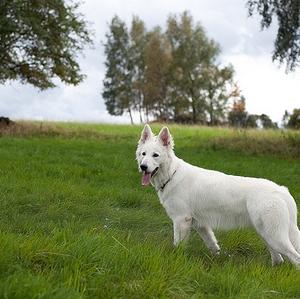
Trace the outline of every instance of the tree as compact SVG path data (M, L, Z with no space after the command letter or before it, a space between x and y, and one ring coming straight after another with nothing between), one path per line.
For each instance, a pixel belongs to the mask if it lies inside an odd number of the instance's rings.
M145 50L147 41L146 38L146 30L144 22L135 16L132 20L130 34L130 54L133 67L132 72L132 78L133 82L132 83L134 102L135 109L137 109L139 113L141 124L143 121L142 112L144 105L144 99L145 97L144 92L145 70Z
M193 19L188 12L184 12L179 19L175 16L170 16L167 23L167 30L166 34L171 45L173 59L172 68L171 89L173 86L173 91L178 91L177 99L181 98L181 104L178 100L179 107L186 107L188 105L192 115L192 123L200 122L205 124L207 120L207 109L210 116L216 115L214 112L222 110L217 105L225 106L220 102L225 101L225 81L230 80L227 75L231 72L229 67L221 70L215 65L216 58L220 52L219 46L212 40L208 39L203 28L199 23L194 24ZM216 122L212 118L211 123ZM215 83L211 82L216 79ZM175 106L175 110L178 110Z
M290 115L288 111L286 110L285 110L282 120L282 126L285 128L287 128L289 119L290 119Z
M277 19L278 29L273 56L273 60L277 60L281 63L286 62L288 70L293 70L299 65L300 57L300 4L299 0L248 0L247 4L250 17L256 12L262 17L261 24L261 28L265 29L269 27L275 18Z
M291 114L287 123L287 127L289 128L296 129L300 129L300 109L294 109L292 114Z
M145 105L147 112L151 112L155 117L161 120L166 121L170 119L171 112L170 111L170 104L168 95L169 75L170 71L169 71L172 60L170 46L168 41L162 33L160 27L156 27L153 31L149 32L147 36L147 44L145 52L145 84L144 88L145 92Z
M241 91L237 85L235 83L235 87L231 95L233 98L233 105L231 110L228 115L228 119L229 125L238 128L257 128L257 122L259 118L259 116L254 114L249 114L246 110L246 101L245 96L241 95Z
M58 77L62 81L68 84L76 85L82 81L84 77L81 73L79 65L76 60L78 52L82 51L85 45L91 43L90 34L85 21L80 13L77 12L79 4L75 1L51 0L46 1L28 0L1 0L0 6L0 84L8 80L19 80L23 83L28 83L40 89L45 89L56 86L52 79Z
M238 128L245 127L246 125L247 116L245 99L244 97L240 95L240 92L237 88L234 92L234 97L235 97L232 108L228 115L228 121L230 126L236 127Z
M255 114L247 114L246 122L245 126L247 127L245 128L256 128L258 127L257 122L259 118L259 116Z
M103 83L104 87L102 94L108 111L112 115L122 115L126 111L129 113L131 121L133 124L132 110L134 106L132 87L133 64L130 55L130 51L129 36L127 28L124 22L122 22L116 15L112 20L109 27L109 31L106 35L107 41L105 45L106 63L105 61L106 71L105 78Z
M221 68L215 65L210 66L212 67L208 67L204 73L204 75L206 82L204 90L207 92L206 101L206 109L208 113L209 117L208 122L209 125L217 125L225 121L226 113L228 109L228 101L231 96L232 91L231 83L232 85L233 71L233 67L231 66Z
M269 116L265 114L261 114L259 117L259 118L261 122L262 127L265 129L271 129L278 128L278 127L277 123L273 122Z
M192 18L188 12L183 12L178 20L177 16L170 16L168 20L167 35L171 45L174 60L173 63L173 72L172 85L180 88L182 99L182 101L188 102L191 109L193 124L198 121L205 122L205 105L203 97L201 97L201 88L204 84L205 80L202 74L205 67L207 67L218 53L219 49L215 42L207 39L203 27L199 24L194 25Z

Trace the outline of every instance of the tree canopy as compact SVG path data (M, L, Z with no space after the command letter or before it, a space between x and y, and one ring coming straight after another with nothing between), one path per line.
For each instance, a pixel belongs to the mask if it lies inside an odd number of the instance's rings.
M278 30L276 39L274 45L273 60L277 60L281 63L285 62L287 66L287 70L293 70L299 65L300 59L300 0L248 0L247 4L250 16L252 16L256 11L261 17L261 25L262 29L268 28L274 20L276 18L278 25Z
M82 51L85 45L91 43L90 34L86 22L81 14L77 12L79 4L75 1L51 0L2 0L0 3L0 84L8 80L19 80L23 83L28 83L40 89L45 89L56 86L52 78L57 78L66 83L75 85L82 81L84 77L80 71L80 67L77 61L78 52Z
M286 111L285 112L283 118L283 123L284 127L291 129L300 129L300 109L296 109L298 108L294 109L292 113L291 114Z

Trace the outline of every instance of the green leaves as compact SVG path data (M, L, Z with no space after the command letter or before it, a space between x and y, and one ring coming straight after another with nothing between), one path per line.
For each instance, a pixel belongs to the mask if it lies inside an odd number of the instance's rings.
M249 15L252 16L256 11L261 17L261 28L265 29L269 27L275 17L277 19L278 29L274 46L273 60L277 60L281 63L285 62L287 69L292 71L299 65L300 49L300 41L299 37L300 31L300 2L297 0L290 0L286 1L280 0L248 0L247 4L249 11Z
M9 1L1 1L0 10L0 84L8 80L19 80L23 83L29 83L40 89L46 89L56 86L52 79L57 78L66 83L76 85L82 81L84 77L80 72L80 67L76 60L78 53L83 50L84 46L91 43L90 34L85 21L81 14L77 13L78 3L70 2L66 3L62 0L37 1L31 0L19 1L21 0L13 0Z
M286 127L287 126L289 128L296 129L300 129L300 109L294 109L292 114L290 115L288 115L288 119Z

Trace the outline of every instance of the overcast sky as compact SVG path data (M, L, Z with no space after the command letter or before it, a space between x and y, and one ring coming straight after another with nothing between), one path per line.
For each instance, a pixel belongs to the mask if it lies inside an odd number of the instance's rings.
M113 16L117 15L129 25L133 15L137 15L144 20L148 28L158 25L164 26L169 13L182 13L185 9L190 12L196 22L200 22L206 30L208 36L214 39L221 45L222 51L220 61L225 64L232 63L235 70L235 79L238 83L246 100L247 110L251 113L259 114L266 113L275 121L280 122L285 109L292 111L293 108L300 107L300 95L299 91L300 75L299 69L293 73L285 74L285 65L280 68L271 59L276 30L276 25L266 31L260 31L259 17L247 18L246 0L125 0L85 0L80 9L90 23L95 33L95 44L94 49L87 49L79 59L83 71L88 77L77 87L67 86L58 82L58 87L50 90L41 92L28 85L22 85L17 82L10 82L4 85L0 85L0 114L16 119L79 121L104 122L129 122L128 116L116 117L108 115L101 95L102 83L105 71L104 64L104 55L102 46L109 23Z

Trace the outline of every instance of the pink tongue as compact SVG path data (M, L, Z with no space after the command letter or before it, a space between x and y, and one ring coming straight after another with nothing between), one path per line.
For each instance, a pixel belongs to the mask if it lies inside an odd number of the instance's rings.
M150 184L151 174L152 173L149 173L143 172L142 181L142 185L145 186L149 185Z

